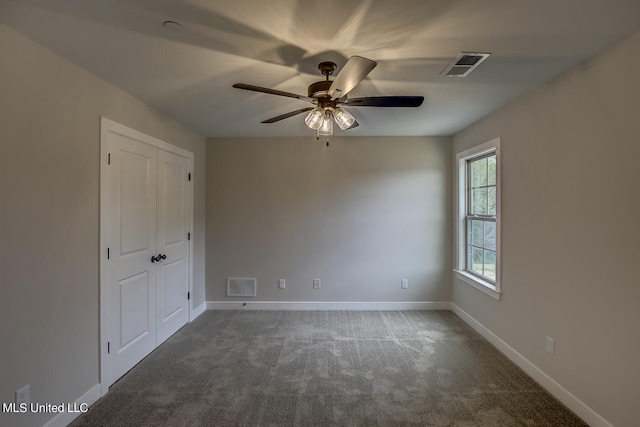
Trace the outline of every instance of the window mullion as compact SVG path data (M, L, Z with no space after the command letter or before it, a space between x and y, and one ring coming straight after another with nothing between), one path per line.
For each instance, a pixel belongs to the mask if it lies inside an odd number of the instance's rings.
M471 182L471 162L467 160L466 165L466 175L465 173L466 179L466 211L467 215L471 215L471 205L472 207L471 200L472 187Z
M495 216L483 215L473 214L469 214L465 216L468 219L472 219L486 221L490 221L494 222L496 221L496 217Z

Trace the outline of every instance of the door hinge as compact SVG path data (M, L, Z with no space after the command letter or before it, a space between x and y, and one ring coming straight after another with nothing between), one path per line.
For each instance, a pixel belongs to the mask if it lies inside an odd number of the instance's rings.
M108 153L108 165L112 164L111 163L111 155L112 154Z
M188 173L188 181L191 181L191 173Z
M190 300L190 292L188 292L188 300Z
M110 248L107 248L107 259L110 259Z
M188 239L189 241L191 237L191 233L189 231L188 235Z
M110 353L110 342L108 342L107 345L107 351L109 355Z

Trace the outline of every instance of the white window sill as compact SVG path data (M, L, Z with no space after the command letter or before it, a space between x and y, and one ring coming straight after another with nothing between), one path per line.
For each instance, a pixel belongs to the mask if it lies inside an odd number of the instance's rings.
M502 293L496 290L496 286L473 275L464 271L458 270L454 270L458 279L459 279L467 284L499 301Z

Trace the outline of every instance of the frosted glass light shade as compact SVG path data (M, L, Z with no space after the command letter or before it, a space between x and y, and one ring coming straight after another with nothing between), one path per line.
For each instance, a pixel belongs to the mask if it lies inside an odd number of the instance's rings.
M321 127L325 114L324 110L320 107L316 107L308 113L305 119L305 124L312 129L317 130Z
M347 111L339 107L334 110L334 117L336 122L342 131L350 128L353 124L355 120L354 116Z

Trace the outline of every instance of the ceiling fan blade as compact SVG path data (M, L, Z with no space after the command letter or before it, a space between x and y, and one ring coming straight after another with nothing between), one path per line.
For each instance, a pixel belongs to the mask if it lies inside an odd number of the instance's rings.
M342 68L330 86L328 93L331 97L332 100L343 97L349 93L354 88L373 70L377 64L376 62L359 56L352 56Z
M358 106L381 107L419 107L424 101L424 96L382 96L378 97L373 97L351 98L342 104L349 106Z
M232 86L236 88L258 92L293 98L302 100L313 103L317 102L315 99L305 96L293 93L278 90L251 85L241 83L237 83Z
M315 108L313 107L308 107L301 109L297 110L287 113L262 121L261 123L274 123L278 121L298 115L311 110Z

